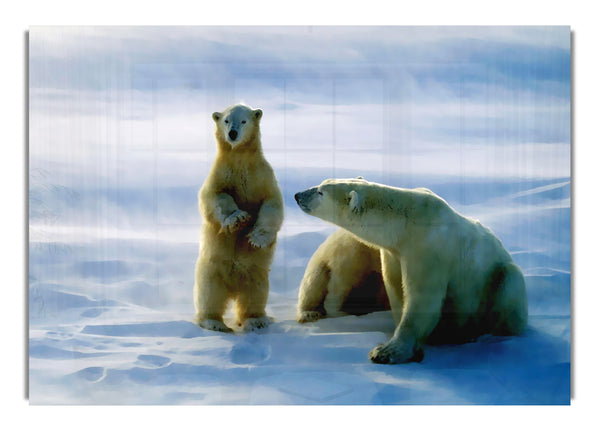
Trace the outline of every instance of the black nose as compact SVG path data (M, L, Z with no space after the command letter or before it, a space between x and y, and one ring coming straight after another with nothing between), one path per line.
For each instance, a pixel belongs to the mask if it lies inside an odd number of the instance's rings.
M237 131L233 130L231 130L228 135L231 140L235 140L236 139L238 134Z
M296 202L299 203L300 195L300 193L296 193L294 197L295 197Z

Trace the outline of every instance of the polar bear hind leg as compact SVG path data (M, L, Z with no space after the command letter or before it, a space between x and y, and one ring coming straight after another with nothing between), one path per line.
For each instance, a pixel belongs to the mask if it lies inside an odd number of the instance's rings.
M495 335L519 335L524 333L527 325L528 309L526 291L524 278L522 272L515 264L511 262L496 269L491 281L496 284L490 287L494 293L490 315L491 333Z
M194 287L194 298L196 315L194 320L196 324L205 329L223 332L232 332L232 330L223 323L223 315L230 299L227 290L222 287L219 283L219 275L210 271L204 271L204 265L196 264L196 281Z
M258 266L254 266L251 270L246 273L244 277L239 277L243 280L238 288L239 291L235 299L235 312L237 325L242 327L246 331L252 331L266 327L273 321L265 313L269 290L269 284L268 271Z
M306 273L301 283L299 294L297 321L300 323L305 323L315 321L323 318L326 314L324 306L324 299L327 294L331 273L329 268L326 264L322 264L312 273Z

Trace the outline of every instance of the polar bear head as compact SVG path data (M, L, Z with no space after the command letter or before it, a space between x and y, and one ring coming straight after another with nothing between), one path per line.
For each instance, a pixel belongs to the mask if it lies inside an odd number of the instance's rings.
M366 215L366 209L374 207L372 206L374 188L378 185L369 182L360 177L352 179L329 179L324 181L319 185L296 194L295 198L300 208L306 213L343 227L350 223L358 222L359 219Z
M395 192L390 193L390 187L367 181L359 177L354 179L329 179L324 181L319 185L296 194L295 198L300 208L306 213L339 226L354 234L365 243L378 247L387 247L403 232L405 221L400 217L395 217L395 211L393 207L397 198ZM392 223L396 226L391 228Z
M306 213L332 223L353 233L365 242L380 247L392 247L404 238L409 225L431 226L451 223L455 213L449 207L445 201L426 188L406 189L398 188L367 181L360 177L353 179L329 179L316 186L296 194L295 199L302 210Z
M213 112L212 117L216 125L216 132L217 140L228 144L232 149L254 141L259 137L259 124L263 113L261 109L254 109L242 104L238 104L229 107L222 112Z

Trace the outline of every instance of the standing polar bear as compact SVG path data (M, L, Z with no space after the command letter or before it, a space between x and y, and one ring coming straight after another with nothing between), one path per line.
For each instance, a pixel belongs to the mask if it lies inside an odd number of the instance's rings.
M426 189L407 189L395 188L359 179L336 180L330 179L295 196L300 208L307 213L344 228L366 243L380 248L383 278L397 327L391 339L386 343L375 347L369 354L372 361L379 363L397 363L422 360L423 356L421 345L424 341L437 342L464 342L485 333L501 335L515 335L524 333L527 323L527 301L524 277L501 243L488 228L455 212L443 199Z
M308 264L299 289L297 321L301 323L311 322L327 316L333 317L343 313L360 314L384 310L390 308L383 282L379 249L370 246L358 240L355 235L343 229L339 229L333 233L320 245L311 258Z
M275 250L277 233L283 223L283 198L272 168L263 155L260 138L260 122L263 111L239 104L211 114L216 126L217 156L210 172L199 193L199 209L203 220L199 254L195 269L194 302L196 311L195 322L205 329L227 332L232 331L222 320L228 301L235 300L237 325L249 330L265 327L271 322L265 313L269 289L269 272Z

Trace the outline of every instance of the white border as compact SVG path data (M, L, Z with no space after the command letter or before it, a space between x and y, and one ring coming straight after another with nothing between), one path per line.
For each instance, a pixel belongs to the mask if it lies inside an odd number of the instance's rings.
M597 190L598 130L598 39L597 14L592 2L576 1L564 2L558 7L548 2L505 1L496 3L476 1L421 1L411 5L374 0L358 2L326 2L322 0L292 2L249 0L232 0L207 2L172 0L168 2L105 0L97 3L56 0L13 2L3 15L1 28L3 61L1 85L2 124L9 132L2 136L3 151L0 167L3 176L2 237L3 265L9 277L3 281L2 320L2 422L17 429L159 429L254 428L283 430L310 427L322 429L363 429L378 426L406 427L414 424L426 429L439 425L445 429L504 429L508 427L550 429L585 429L597 421L598 366L596 362L598 289L595 272L597 252L589 246L598 242ZM570 407L289 407L30 407L24 397L25 361L25 187L25 32L30 25L201 25L270 24L471 25L570 25L574 33L574 134L574 245L574 399Z

